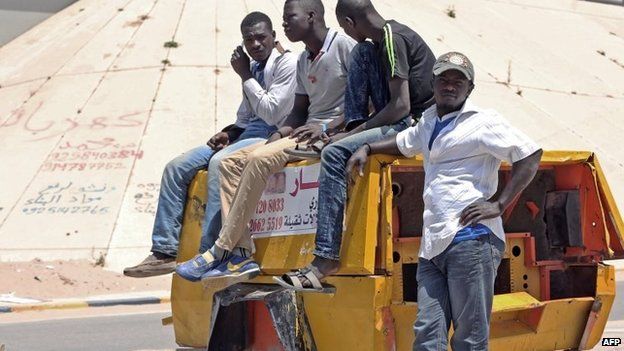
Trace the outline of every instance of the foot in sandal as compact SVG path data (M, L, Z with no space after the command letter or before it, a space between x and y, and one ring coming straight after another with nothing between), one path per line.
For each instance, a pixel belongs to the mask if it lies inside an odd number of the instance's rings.
M298 144L293 148L288 148L283 151L288 154L296 157L309 158L321 158L321 152L323 148L326 144L322 141L318 141L312 144L302 143Z
M284 287L297 291L322 291L324 288L321 280L328 276L337 272L339 267L339 261L326 259L325 258L315 257L311 264L304 268L285 274L280 277L275 277L273 278L275 282Z

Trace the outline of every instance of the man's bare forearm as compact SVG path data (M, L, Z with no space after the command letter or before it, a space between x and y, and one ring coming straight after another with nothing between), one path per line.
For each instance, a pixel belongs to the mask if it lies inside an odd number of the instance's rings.
M402 155L397 145L396 140L396 135L392 135L382 140L364 145L364 147L368 146L370 149L368 154L383 154L398 155Z
M393 78L389 83L390 94L391 98L387 105L379 111L371 118L364 123L353 129L348 135L352 135L360 132L366 130L396 123L400 120L408 115L410 111L409 92L408 81L398 78Z
M304 124L307 118L307 117L301 114L295 113L291 113L286 119L283 125L283 127L288 127L294 129Z
M524 189L525 189L535 176L539 167L540 162L543 151L540 149L529 156L523 159L513 163L511 171L511 179L505 186L501 194L496 201L497 201L501 209L502 210L506 209L517 195Z
M296 95L294 105L290 113L286 119L283 124L283 129L290 129L291 131L305 124L307 120L308 114L309 100L308 96L304 95Z

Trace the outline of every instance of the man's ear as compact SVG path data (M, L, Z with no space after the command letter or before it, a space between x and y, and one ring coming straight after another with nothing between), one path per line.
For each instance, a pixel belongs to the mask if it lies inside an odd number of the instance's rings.
M471 82L471 84L469 88L467 93L467 97L470 96L470 95L475 87L475 86L474 82Z
M275 40L277 37L276 36L276 32L274 29L271 33L271 34Z
M345 20L349 26L354 27L355 27L355 22L353 18L347 16L346 18L345 16Z
M314 11L310 11L309 13L308 11L308 22L311 23L313 22L316 16L316 13Z

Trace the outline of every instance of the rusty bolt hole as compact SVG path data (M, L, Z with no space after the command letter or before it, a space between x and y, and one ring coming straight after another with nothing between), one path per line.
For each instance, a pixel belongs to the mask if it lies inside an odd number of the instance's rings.
M393 253L393 261L394 263L398 263L400 261L401 257L399 253L395 251Z

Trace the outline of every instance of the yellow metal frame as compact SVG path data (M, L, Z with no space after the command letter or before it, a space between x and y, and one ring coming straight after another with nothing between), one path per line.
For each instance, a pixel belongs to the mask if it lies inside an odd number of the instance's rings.
M350 188L341 256L341 266L339 274L326 280L338 289L334 295L304 294L304 301L318 350L352 349L363 350L410 350L413 340L412 326L416 317L417 303L403 301L402 284L402 264L418 262L419 239L393 240L392 229L392 181L391 166L422 166L422 158L405 159L386 156L374 156L367 165L365 175ZM504 259L509 259L511 271L511 293L494 296L490 350L547 350L578 347L583 340L582 349L592 347L599 341L615 296L615 273L612 266L597 265L596 296L590 297L540 301L540 286L539 267L526 267L523 254L515 257L510 250L516 245L524 254L526 241L519 235L509 237ZM205 290L200 283L190 283L174 275L172 286L172 307L176 341L182 345L198 347L206 346L214 289ZM255 241L257 249L256 258L265 274L275 275L304 265L311 261L314 244L314 233L302 235L262 238ZM205 195L206 173L200 171L190 187L180 243L179 261L188 260L196 254L200 240ZM601 169L594 155L589 152L545 152L541 165L553 165L591 163L595 170L603 207L608 212L621 241L624 226ZM271 276L263 275L253 280L254 283L271 283ZM596 313L591 312L597 305L598 300L602 308Z
M367 165L364 178L358 180L348 192L349 200L346 212L345 230L343 234L343 247L341 265L338 275L369 275L375 273L375 247L377 239L377 226L379 221L380 175L380 165L373 163ZM269 237L255 239L257 261L261 263L261 269L267 274L281 274L290 270L303 267L313 259L314 239L315 233L298 235ZM308 164L305 160L291 166L299 166Z

